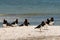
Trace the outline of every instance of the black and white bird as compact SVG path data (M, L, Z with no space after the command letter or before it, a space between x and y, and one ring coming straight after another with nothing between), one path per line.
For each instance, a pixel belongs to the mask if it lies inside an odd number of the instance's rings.
M46 24L52 26L50 25L54 25L54 18L52 17L48 19L47 18Z
M30 24L26 18L23 24L26 26L28 26Z
M49 25L54 25L54 18L52 17L49 19L50 21Z
M3 22L3 27L6 27L7 25L7 20L4 19Z
M12 27L16 27L18 24L18 19L15 20L15 21L11 23Z
M23 23L24 24L18 25L21 26L28 26L30 24L26 18Z
M34 28L37 29L37 28L40 29L41 32L41 28L45 26L45 22L43 21L42 20L41 24L40 24L36 27Z
M8 21L4 19L3 22L3 27L11 26L11 24L7 22Z
M51 20L47 19L46 24L49 25L50 25L50 21Z

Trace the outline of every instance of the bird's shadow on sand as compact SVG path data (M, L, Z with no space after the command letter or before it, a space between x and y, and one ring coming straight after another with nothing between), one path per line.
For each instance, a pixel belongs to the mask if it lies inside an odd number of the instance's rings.
M48 29L42 29L45 30L50 30Z
M42 31L37 31L36 29L36 33L37 32L43 33L45 31L40 30Z
M44 29L42 30L36 30L34 31L42 33L48 30L50 29Z

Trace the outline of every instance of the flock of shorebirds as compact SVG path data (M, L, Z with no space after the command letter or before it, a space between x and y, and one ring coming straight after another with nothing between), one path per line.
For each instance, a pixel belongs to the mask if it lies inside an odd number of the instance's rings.
M9 23L5 18L3 21L3 27L8 27L6 26L14 27L18 26L18 23L18 19L17 19L11 23ZM26 18L24 22L24 23L20 25L19 26L25 26L23 25L28 26L28 24L30 24Z
M36 27L35 28L35 29L40 28L41 31L41 28L47 25L54 25L54 18L52 16L50 19L49 17L46 21L42 21L41 24L40 24ZM17 19L13 22L12 23L8 23L6 19L4 19L3 22L3 27L11 26L12 27L16 27L18 24L18 19ZM30 24L26 18L24 22L22 23L24 24L22 24L18 26L25 26L23 25L28 26Z
M52 16L50 19L49 17L46 21L42 21L41 24L40 24L36 27L35 28L35 29L40 28L40 32L42 27L46 27L47 30L47 26L51 26L54 25L54 18Z

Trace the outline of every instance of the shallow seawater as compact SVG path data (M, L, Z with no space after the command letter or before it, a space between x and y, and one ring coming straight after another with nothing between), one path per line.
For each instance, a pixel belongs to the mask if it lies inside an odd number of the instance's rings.
M46 18L54 17L54 25L60 25L60 15L34 15L36 16L32 15L33 16L28 15L24 15L20 16L22 15L16 16L11 16L7 15L9 16L0 16L0 27L2 27L3 19L5 19L10 23L11 23L16 19L18 19L19 23L17 24L19 25L23 23L25 19L29 19L28 20L30 23L30 25L39 25L42 21L46 21L48 19Z

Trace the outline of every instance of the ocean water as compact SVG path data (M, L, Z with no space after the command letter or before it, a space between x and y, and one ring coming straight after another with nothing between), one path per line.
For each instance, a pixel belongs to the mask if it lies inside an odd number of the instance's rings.
M60 0L0 0L0 13L3 14L33 14L31 13L38 14L60 14Z
M54 17L55 22L54 20L55 24L56 25L60 25L60 0L0 0L0 25L2 28L2 23L4 18L8 20L8 22L12 22L13 21L17 18L19 19L19 25L20 23L21 25L26 17L31 24L29 25L37 25L41 23L41 21L46 21L46 19L50 17ZM8 15L7 16L7 14L8 14ZM22 15L22 16L21 17L21 15Z

